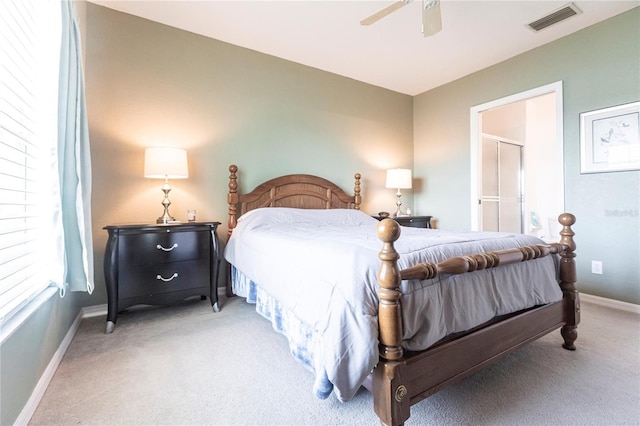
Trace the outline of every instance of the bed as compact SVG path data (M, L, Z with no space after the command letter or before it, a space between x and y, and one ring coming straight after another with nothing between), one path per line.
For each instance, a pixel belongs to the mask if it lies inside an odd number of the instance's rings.
M374 410L384 425L401 425L409 418L411 405L464 378L531 341L560 328L565 350L574 350L580 311L576 280L572 214L563 214L558 218L562 226L560 243L547 244L530 236L500 233L449 233L444 231L401 227L392 219L377 220L359 211L361 201L360 174L355 174L354 195L349 195L337 185L321 177L299 174L275 177L247 193L238 193L238 167L229 166L229 195L228 242L224 253L229 265L227 293L246 297L261 315L270 320L275 329L287 337L292 354L315 374L314 391L320 399L334 393L342 402L350 399L361 385L373 392Z

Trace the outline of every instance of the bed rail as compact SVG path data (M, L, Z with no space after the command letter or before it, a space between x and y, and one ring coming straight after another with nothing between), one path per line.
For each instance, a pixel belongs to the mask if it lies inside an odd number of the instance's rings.
M560 270L560 284L564 298L575 302L577 298L575 284L576 280L575 269L575 244L571 227L575 222L575 216L564 212L558 219L562 226L560 243L526 246L514 249L507 249L451 258L439 263L424 262L400 271L397 264L399 257L393 244L400 236L400 226L393 219L384 219L377 226L377 233L383 244L379 257L381 261L378 277L380 343L380 354L385 360L393 361L401 359L403 355L401 346L402 336L401 309L400 300L401 296L400 287L401 281L415 279L422 280L435 278L442 274L459 274L480 270L541 258L551 254L561 255ZM578 306L562 332L566 349L575 349L573 343L577 337L576 326L579 321L577 317L579 310Z
M444 274L455 275L473 271L493 268L499 266L521 262L544 257L550 254L557 254L562 252L568 247L558 243L554 243L547 245L534 245L517 248L494 251L465 256L451 258L439 263L421 263L409 268L400 271L401 280L410 280L414 279L423 280L435 278L439 275Z

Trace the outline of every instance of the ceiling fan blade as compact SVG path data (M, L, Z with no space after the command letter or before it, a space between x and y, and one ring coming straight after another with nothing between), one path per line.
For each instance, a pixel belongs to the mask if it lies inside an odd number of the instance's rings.
M384 17L401 8L405 6L413 0L399 0L388 6L382 9L370 16L360 21L360 24L364 26L370 25L376 22Z
M433 35L441 31L442 29L440 2L439 0L427 1L429 0L423 0L423 33L424 37L428 37Z

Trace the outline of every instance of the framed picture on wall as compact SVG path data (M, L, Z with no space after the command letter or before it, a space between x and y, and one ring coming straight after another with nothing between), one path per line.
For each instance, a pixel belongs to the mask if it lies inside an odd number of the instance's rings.
M580 114L581 173L594 173L633 170L640 170L640 101L623 105L616 106Z

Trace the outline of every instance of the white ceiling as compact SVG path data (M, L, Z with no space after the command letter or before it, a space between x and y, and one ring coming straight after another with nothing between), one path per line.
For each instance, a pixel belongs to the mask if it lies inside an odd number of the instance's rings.
M399 92L411 95L418 94L542 45L640 5L640 0L573 1L583 13L536 33L525 26L564 5L567 1L542 0L528 1L442 0L441 7L443 31L426 39L421 33L421 0L414 1L371 26L360 26L359 21L395 1L393 0L313 1L299 0L279 1L147 0L88 0L93 3L175 27Z

